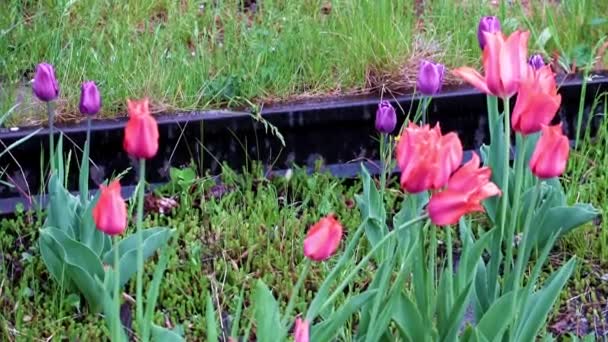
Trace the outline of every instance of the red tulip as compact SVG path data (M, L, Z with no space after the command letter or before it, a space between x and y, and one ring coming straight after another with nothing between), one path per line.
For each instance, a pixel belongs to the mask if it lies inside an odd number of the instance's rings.
M297 342L309 342L309 323L307 320L303 320L299 317L297 317L295 322L294 335L294 341Z
M339 221L332 215L328 215L320 220L310 228L304 241L304 255L308 258L315 261L322 261L331 257L337 249L341 241L343 228Z
M141 158L150 159L157 153L159 136L157 122L150 114L148 106L148 97L141 100L127 100L128 107L129 119L125 127L125 133L123 147L128 154L136 158Z
M97 203L92 211L92 215L97 228L101 231L109 235L114 235L121 234L126 229L127 223L127 211L126 204L121 195L121 189L119 181L115 180L107 186L101 185L100 188L101 193Z
M543 125L541 135L530 160L530 168L533 174L542 179L552 178L561 175L565 170L569 153L569 140L562 132L562 126L560 122L560 125L550 126Z
M561 95L558 94L554 75L549 65L536 70L532 66L528 66L529 70L526 78L522 80L513 112L512 117L512 126L514 130L524 134L528 134L540 131L542 125L548 125L556 114L561 102Z
M483 64L485 73L485 77L480 74L475 70L469 67L459 67L452 72L466 81L481 91L485 93L504 98L512 96L517 92L520 80L525 78L528 69L527 58L527 45L529 37L529 32L515 31L506 40L501 32L490 33L488 32L483 32L486 44L483 53Z
M489 197L500 195L501 191L494 183L490 182L491 172L490 168L486 167L480 167L480 159L474 152L471 160L464 165L454 173L448 182L447 188L440 192L433 194L429 202L427 209L432 222L436 225L440 226L456 224L463 215L472 212L482 212L484 211L481 201Z
M456 133L442 134L438 123L432 130L428 124L420 127L411 122L403 132L396 147L396 155L397 163L401 171L401 187L408 192L416 193L430 189L438 189L443 187L447 182L450 175L460 164L462 160L462 145Z

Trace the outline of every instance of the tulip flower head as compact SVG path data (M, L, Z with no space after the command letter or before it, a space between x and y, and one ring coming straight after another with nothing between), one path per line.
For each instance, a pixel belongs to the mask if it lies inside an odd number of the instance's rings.
M534 54L536 55L533 55L529 58L528 63L531 66L536 70L540 69L545 65L543 57L539 54Z
M327 216L322 218L310 228L304 241L304 255L308 258L314 261L322 261L328 259L334 254L338 247L342 238L343 228L339 221L332 215Z
M107 186L101 185L100 188L100 195L97 203L91 212L97 229L109 235L115 235L123 233L127 225L127 211L126 204L121 194L121 189L119 181L115 180Z
M127 100L128 107L129 119L125 127L125 134L123 144L125 151L133 157L138 158L150 159L157 153L159 144L158 143L159 137L158 126L156 121L149 111L148 97L141 100Z
M401 172L400 184L403 189L410 193L417 193L431 189L440 189L446 184L451 173L460 165L463 156L462 145L458 137L454 132L442 135L439 123L432 130L428 124L420 127L411 122L404 130L396 146L396 159Z
M520 80L525 79L528 70L527 57L527 46L529 38L529 32L515 31L506 40L501 32L495 33L482 32L486 40L486 45L483 51L483 65L486 76L483 76L473 69L469 67L461 67L454 70L453 73L484 93L503 98L509 97L515 94L518 90Z
M42 101L47 102L55 100L59 95L59 87L57 79L56 79L53 66L47 63L41 63L37 65L33 85L33 91L36 96Z
M295 322L294 333L294 342L309 342L309 323L307 320L303 320L299 317L297 317Z
M395 128L397 121L396 113L394 108L389 101L384 100L379 103L378 108L376 112L375 124L376 130L382 133L388 134L392 133Z
M551 126L543 125L541 134L530 160L530 168L533 174L542 179L547 179L559 176L565 171L569 154L570 147L568 138L562 133L562 124Z
M435 63L426 60L422 60L421 62L417 80L417 88L419 92L425 95L430 96L438 94L441 90L445 72L445 68L443 64Z
M94 81L86 81L81 86L81 94L79 106L79 109L82 114L89 115L94 115L98 113L101 107L101 97L98 89Z
M486 39L484 34L485 32L490 33L494 33L501 32L501 24L499 19L495 16L485 16L481 18L478 27L477 36L479 45L482 51L485 49L486 43Z
M457 170L449 179L446 189L432 195L427 208L431 220L435 225L442 226L456 224L463 215L473 212L483 212L484 210L481 201L491 196L501 195L501 191L495 184L490 181L491 175L491 170L487 167L480 167L480 159L474 152L472 158L464 165Z
M542 125L548 125L556 115L561 103L561 96L557 92L557 88L554 75L549 65L534 70L532 66L528 66L529 70L525 79L521 82L515 106L513 110L511 122L513 130L525 134L530 134L540 131Z

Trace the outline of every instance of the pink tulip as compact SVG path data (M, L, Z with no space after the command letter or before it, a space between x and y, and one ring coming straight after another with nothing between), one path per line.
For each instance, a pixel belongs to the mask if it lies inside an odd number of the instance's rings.
M320 219L320 220L310 228L304 241L304 255L308 258L315 261L322 261L328 259L334 254L338 247L342 238L343 227L339 222L332 214Z
M128 107L129 119L125 127L125 132L123 144L124 150L130 155L136 158L142 158L149 159L155 156L158 150L159 144L158 142L159 138L158 126L156 121L149 111L148 98L140 100L127 100Z
M100 188L101 193L97 203L92 211L92 215L97 228L101 231L109 235L115 235L123 233L127 225L127 211L126 204L121 194L121 189L119 181L115 180L107 186L101 185Z
M515 31L506 40L501 32L490 33L484 31L485 45L483 55L484 76L475 70L469 67L461 67L454 70L453 73L472 85L476 88L485 93L504 98L512 96L517 92L520 80L525 79L528 68L527 59L527 47L529 36L529 32Z
M562 131L562 124L552 126L542 125L542 132L534 151L530 160L530 168L533 174L542 179L546 179L560 176L565 170L569 154L569 141Z
M400 184L403 189L410 193L416 193L431 189L440 189L446 184L450 175L460 164L462 160L462 146L457 134L453 133L442 135L439 123L432 130L428 124L420 127L411 122L403 132L396 147L396 159L401 172Z
M494 183L490 182L491 170L487 167L480 167L480 161L478 156L474 153L470 161L468 162L455 172L449 180L446 190L433 194L429 202L427 209L432 222L436 225L443 226L457 223L461 217L470 212L483 212L484 209L480 202L489 197L500 195L501 191Z
M294 341L297 342L309 342L309 323L307 320L303 320L299 317L297 317L295 322L294 335Z
M522 80L514 109L512 115L512 124L513 130L525 134L530 134L540 131L542 125L548 125L556 114L561 102L561 95L558 94L554 75L549 65L536 70L532 66L528 66L527 77Z

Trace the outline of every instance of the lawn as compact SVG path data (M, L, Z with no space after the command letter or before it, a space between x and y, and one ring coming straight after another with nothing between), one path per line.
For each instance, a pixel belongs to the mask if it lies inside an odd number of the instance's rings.
M477 22L482 15L500 15L506 30L518 28L531 30L531 52L542 53L547 61L557 58L554 63L562 71L591 64L597 67L606 62L605 50L598 49L607 26L608 1L599 0L561 1L502 1L496 6L493 1L469 0L426 0L331 1L321 0L293 1L280 0L266 1L231 0L217 1L156 0L150 1L4 1L0 14L0 112L5 112L16 103L22 103L12 123L35 124L43 118L37 101L31 101L29 89L35 66L39 61L47 61L56 67L62 89L59 104L60 120L78 119L77 108L80 83L85 80L97 80L104 98L102 116L113 117L125 113L124 98L148 95L153 99L153 111L166 111L232 107L242 108L302 98L388 90L398 93L413 89L420 59L425 58L443 63L450 69L463 65L479 65L479 47L475 36ZM446 82L457 85L459 80L448 74Z

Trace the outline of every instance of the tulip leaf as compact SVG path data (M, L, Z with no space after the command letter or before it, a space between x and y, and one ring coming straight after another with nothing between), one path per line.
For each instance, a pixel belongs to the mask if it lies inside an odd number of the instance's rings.
M39 240L39 247L43 262L51 275L60 286L66 289L72 289L72 283L65 273L65 264L63 260L64 251L58 249L57 247L53 248L52 242L49 237L46 237L41 233ZM58 246L62 249L64 247ZM48 227L44 229L50 228Z
M95 281L95 277L100 278L104 276L103 268L99 259L89 248L70 238L61 230L53 228L44 228L41 233L41 238L47 241L50 248L55 250L55 252L65 263L65 273L78 289L85 297L90 307L93 312L98 312L102 309L104 289L99 287L99 284Z
M387 333L387 328L391 321L392 315L395 310L395 306L397 303L397 297L399 296L399 292L395 291L391 297L385 302L382 309L379 313L375 321L373 326L370 326L367 330L365 341L380 341L383 334Z
M181 342L186 340L178 333L174 330L172 330L159 326L155 324L151 324L151 336L152 336L151 340L154 342Z
M254 312L253 315L257 326L256 333L258 342L267 342L282 341L286 334L285 328L281 325L279 307L278 303L267 286L262 280L258 280L255 289L253 297Z
M135 248L128 250L119 247L118 245L120 256L119 262L120 266L120 277L119 286L124 286L137 270L137 249ZM156 250L157 250L166 244L173 231L166 228L159 228L162 230L158 230L153 233L148 235L143 241L143 258L145 260L154 254ZM114 259L112 258L107 258L112 262L106 263L113 266ZM126 239L129 239L136 236L135 234ZM112 250L107 253L113 253L113 248ZM122 247L128 247L128 243L126 245Z
M492 231L488 231L481 236L478 240L474 242L472 246L470 245L462 249L462 253L460 257L459 267L457 273L457 289L460 290L476 276L477 265L480 260L481 256L489 243L493 233Z
M398 302L392 315L392 318L403 337L404 336L410 341L429 341L429 337L426 332L428 332L426 328L428 325L423 322L422 315L416 306L406 293L400 293L397 302Z
M501 336L511 322L513 314L513 303L516 299L515 293L511 291L497 299L490 307L481 318L477 324L476 327L485 338L492 341L498 341L502 340Z
M417 194L408 194L402 202L401 209L393 218L393 227L397 229L407 222L412 220L421 215L422 212L429 199L429 195L427 191L424 191ZM408 229L401 230L398 234L398 236L401 246L405 247L409 245L408 243L411 237L411 232L419 230L424 223L421 221L414 224Z
M63 231L72 238L78 238L76 230L77 230L78 214L77 209L79 205L79 202L77 198L69 193L64 187L61 180L58 175L52 174L50 179L48 188L49 204L47 210L48 215L44 226L50 226L55 227Z
M537 242L540 248L547 242L552 234L559 231L559 235L562 236L574 229L592 220L600 214L591 204L578 204L578 203L573 206L567 206L553 207L546 212L542 225L537 229L538 233Z
M377 290L368 290L363 293L350 297L348 299L338 310L332 313L328 319L311 327L311 341L332 341L349 318L371 299L376 294Z
M453 304L449 315L446 321L445 328L440 330L441 338L442 341L449 341L454 340L456 336L463 317L466 311L469 302L469 299L473 291L473 284L471 281L460 293Z
M573 271L576 264L575 256L573 257L563 266L549 279L544 287L535 293L524 303L525 307L519 323L515 338L516 341L533 341L539 332L543 327L549 313L551 309L558 297L563 287Z
M378 243L387 232L386 227L386 214L382 197L375 185L368 171L362 164L362 172L363 194L357 194L355 197L361 212L362 220L366 226L365 229L366 236L372 247Z
M149 257L153 252L164 244L169 238L173 231L168 228L162 227L155 227L142 230L142 241L149 246L144 248L144 258ZM114 263L114 248L118 248L119 257L122 259L127 253L137 249L137 233L135 233L126 238L123 239L117 243L118 244L106 252L103 258L104 263L111 265Z
M209 294L206 301L206 311L205 318L207 329L207 341L219 341L219 336L217 324L217 320L214 309L212 300L212 296Z

